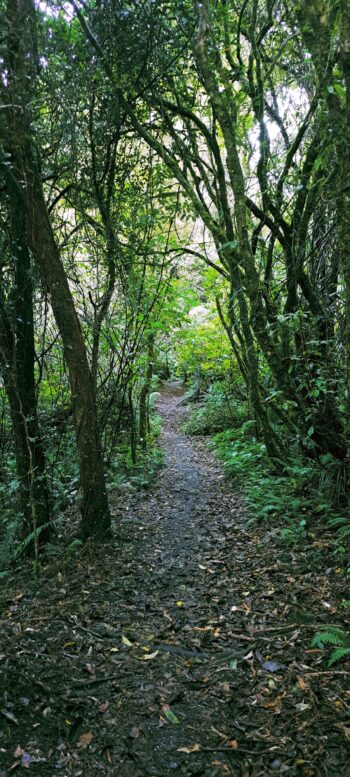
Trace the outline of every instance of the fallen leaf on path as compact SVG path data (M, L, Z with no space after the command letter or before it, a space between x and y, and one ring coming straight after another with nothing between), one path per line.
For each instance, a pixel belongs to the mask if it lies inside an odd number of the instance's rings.
M128 638L123 635L122 636L122 641L124 645L128 647L132 647L132 643Z
M344 723L336 723L335 726L341 730L347 740L350 740L350 727L348 726Z
M308 685L307 683L302 676L299 676L298 679L298 685L301 690L306 690L308 689Z
M159 650L157 650L152 653L146 654L140 657L139 660L144 661L152 660L153 659L159 654Z
M13 713L5 709L2 709L1 712L2 715L8 720L16 725L19 725L19 723L17 719Z
M275 672L279 671L282 667L282 665L275 661L268 661L270 660L266 661L262 664L262 668L270 672Z
M275 699L265 702L262 703L261 706L266 709L276 709L277 713L280 709L281 703L283 696L284 695L278 695Z
M180 721L176 715L172 711L169 706L170 705L164 705L162 709L166 719L175 724L179 724L181 722Z
M310 708L310 705L306 703L301 702L301 703L296 704L295 707L298 711L302 712Z
M92 732L88 732L81 735L78 741L78 745L77 746L82 749L86 748L91 742L93 738L93 736Z

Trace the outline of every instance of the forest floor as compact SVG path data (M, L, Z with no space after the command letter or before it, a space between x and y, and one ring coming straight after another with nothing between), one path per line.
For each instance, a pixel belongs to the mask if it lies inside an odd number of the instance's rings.
M1 646L0 777L28 768L35 775L144 777L182 775L261 777L283 774L311 777L350 775L350 673L344 663L328 670L323 651L311 648L312 635L325 623L343 624L344 570L335 566L326 538L311 537L308 544L292 547L279 544L270 526L249 524L242 501L230 488L204 440L190 438L181 432L181 422L189 411L181 402L181 388L171 383L163 389L158 405L164 424L162 439L166 461L151 489L137 492L130 489L114 498L113 509L119 530L110 546L88 546L77 558L54 560L44 566L40 578L33 583L24 564L13 573L0 597Z

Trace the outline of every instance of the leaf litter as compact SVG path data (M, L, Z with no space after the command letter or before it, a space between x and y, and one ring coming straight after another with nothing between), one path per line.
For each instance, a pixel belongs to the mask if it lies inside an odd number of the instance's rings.
M349 775L350 674L345 663L327 672L323 650L311 648L311 639L318 627L332 622L347 627L344 613L339 604L344 594L344 571L337 569L324 541L290 549L280 545L267 526L250 525L242 501L222 478L221 467L208 451L205 440L189 439L180 429L187 412L176 384L163 390L158 407L164 419L163 442L166 454L165 465L151 489L116 496L113 508L120 535L107 547L88 546L76 560L47 562L37 583L28 583L25 566L15 571L0 599L1 655L1 697L0 754L2 777L18 767L49 777L55 774L90 777L99 773L129 777L180 775L263 777L271 773L313 777Z

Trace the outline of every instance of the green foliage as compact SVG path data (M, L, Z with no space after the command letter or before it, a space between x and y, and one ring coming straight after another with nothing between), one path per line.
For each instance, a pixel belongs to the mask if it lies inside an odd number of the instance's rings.
M219 434L214 437L211 445L224 463L226 472L232 483L244 496L250 513L254 520L273 522L278 528L281 541L291 544L296 544L305 540L317 523L335 529L334 538L334 549L336 553L345 553L349 545L349 522L347 513L337 514L328 495L320 490L319 468L316 463L312 466L305 466L302 461L296 460L293 464L286 462L284 472L280 475L275 472L267 455L265 445L255 437L255 422L247 421L242 427Z
M244 400L237 400L232 395L232 390L228 382L229 381L213 383L201 399L199 406L195 408L191 414L190 418L184 425L184 429L187 433L195 435L203 435L216 433L234 427L240 426L247 418L248 413L247 404Z
M75 538L67 545L66 550L66 556L67 558L78 555L82 548L83 548L83 541L77 538Z
M137 462L133 464L132 460L130 447L119 446L116 452L111 469L108 485L108 490L111 491L117 489L122 491L131 489L148 488L154 480L160 467L161 467L164 459L163 451L159 448L153 446L144 451L139 451Z
M108 491L115 489L122 490L130 488L134 489L147 488L150 486L163 462L164 456L163 450L158 445L158 440L162 427L162 419L156 411L156 405L158 392L153 391L150 395L150 426L148 438L148 444L146 449L139 449L137 453L137 460L133 462L132 451L128 439L128 432L121 436L121 441L116 445L108 476ZM158 382L155 377L153 383L154 388ZM122 441L124 436L125 442Z
M198 304L201 300L197 297L197 304L193 304L195 301L192 296L192 307L188 312L182 323L181 329L175 329L173 333L173 346L178 372L186 375L188 379L193 379L199 372L204 384L208 385L231 372L231 384L235 384L236 380L242 387L242 380L239 376L227 336L223 330L217 312L212 304ZM198 283L201 277L198 273Z
M350 656L350 635L340 628L335 626L330 625L325 627L313 637L312 644L313 647L317 647L323 649L324 647L329 645L336 646L336 649L332 651L328 663L329 667L346 657Z

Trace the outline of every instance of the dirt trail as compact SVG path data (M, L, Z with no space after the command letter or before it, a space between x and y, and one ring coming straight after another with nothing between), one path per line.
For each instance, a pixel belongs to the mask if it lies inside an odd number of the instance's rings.
M339 664L339 674L328 673L321 651L310 650L310 639L320 623L341 620L336 608L341 596L342 577L320 546L282 551L267 528L248 528L242 503L225 482L220 464L209 454L204 440L190 439L179 428L188 411L181 402L182 391L177 384L167 384L159 398L159 409L164 421L162 439L166 461L150 491L126 491L115 503L115 515L121 523L121 536L107 549L88 548L80 558L48 564L39 583L28 590L25 571L18 570L1 602L2 723L0 727L0 777L12 774L10 767L27 763L35 775L87 777L100 774L136 777L183 775L262 777L271 774L342 777L350 774L347 757L350 728L349 672Z

